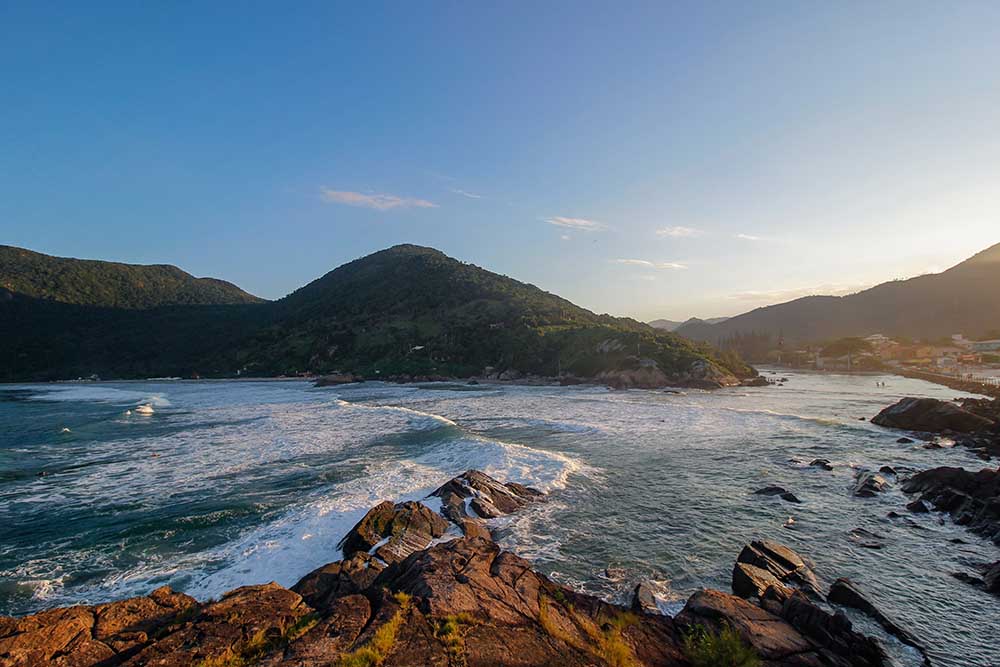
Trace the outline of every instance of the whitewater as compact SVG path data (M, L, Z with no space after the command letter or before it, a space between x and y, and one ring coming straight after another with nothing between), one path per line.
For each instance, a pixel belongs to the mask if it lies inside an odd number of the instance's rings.
M542 387L449 383L406 385L371 383L314 389L307 381L164 381L0 386L0 614L24 614L58 605L100 602L143 593L163 583L203 599L242 585L274 581L287 586L321 564L339 559L338 541L369 508L383 500L419 500L458 473L474 467L502 480L529 484L549 493L549 501L495 522L497 540L561 583L615 602L625 602L638 581L653 581L662 611L674 614L693 591L705 586L728 590L733 561L744 543L760 536L783 542L813 559L824 581L847 575L870 591L876 602L929 644L936 665L1000 664L1000 649L981 634L1000 635L1000 601L950 576L999 557L997 547L934 515L907 515L898 485L879 498L854 498L850 491L856 471L890 465L903 473L947 464L977 469L985 465L963 448L925 449L921 443L897 443L898 434L861 421L904 395L952 398L960 393L924 382L894 376L787 374L787 385L705 392L612 391L602 387ZM882 638L899 664L919 664L919 656L852 611L851 618L864 631ZM787 488L804 502L798 505L751 493L772 483ZM882 549L863 547L857 529L879 537ZM817 457L833 462L831 473L807 464Z

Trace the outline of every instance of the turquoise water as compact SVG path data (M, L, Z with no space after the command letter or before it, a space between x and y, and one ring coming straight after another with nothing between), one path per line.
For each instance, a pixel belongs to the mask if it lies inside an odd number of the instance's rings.
M304 382L150 382L0 386L0 613L23 614L56 605L101 601L146 592L163 582L202 598L242 585L273 580L289 586L309 570L339 557L336 543L367 509L380 500L418 498L461 471L473 467L550 491L550 501L499 522L501 542L561 582L616 602L625 601L637 581L653 580L663 609L673 613L690 593L703 585L727 590L733 561L744 542L759 535L785 542L814 559L821 579L851 576L885 609L929 644L937 665L1000 664L1000 600L954 580L949 573L1000 557L1000 549L931 514L890 521L885 513L902 508L907 499L895 489L874 500L849 495L855 469L886 465L917 470L944 464L978 468L985 464L961 449L931 450L895 443L899 435L860 421L905 394L951 398L957 392L924 382L894 377L793 374L787 386L705 392L610 391L603 388L367 384L317 389ZM883 638L900 664L919 664L916 653L889 638L862 616L851 614L862 630ZM783 485L804 500L800 506L751 493L768 483ZM882 550L863 549L849 538L856 527L879 534L886 543ZM834 461L833 473L804 465L818 456ZM136 413L139 405L151 405L153 414Z

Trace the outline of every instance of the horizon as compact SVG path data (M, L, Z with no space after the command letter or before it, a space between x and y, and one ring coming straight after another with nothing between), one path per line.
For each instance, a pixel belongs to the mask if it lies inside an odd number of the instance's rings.
M540 287L591 310L643 320L728 317L810 294L846 295L886 281L939 272L998 242L1000 151L997 45L991 34L1000 6L890 3L873 6L742 6L733 4L614 8L591 6L426 7L314 5L241 14L221 5L203 10L195 22L184 8L9 6L3 9L3 72L9 99L0 109L2 242L52 255L146 264L174 264L195 275L221 278L265 299L276 299L351 260L403 242L433 247L451 256Z

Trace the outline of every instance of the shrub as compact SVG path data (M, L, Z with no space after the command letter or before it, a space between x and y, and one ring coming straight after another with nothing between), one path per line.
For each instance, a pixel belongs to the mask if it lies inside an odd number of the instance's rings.
M726 625L716 634L699 626L686 635L683 642L683 651L693 667L760 667L761 662L755 651L744 643L741 637L732 627Z

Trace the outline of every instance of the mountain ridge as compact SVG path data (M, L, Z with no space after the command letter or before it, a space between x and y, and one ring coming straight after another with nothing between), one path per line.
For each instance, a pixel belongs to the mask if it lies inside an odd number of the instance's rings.
M536 287L452 258L432 248L403 244L348 262L277 301L202 305L172 304L139 309L65 302L16 293L0 303L8 315L0 318L0 342L6 343L7 363L0 366L0 379L57 379L95 374L104 377L275 375L348 372L367 377L475 376L493 371L546 376L605 377L610 383L635 384L711 380L753 375L753 370L734 357L627 318L599 315Z
M790 342L810 342L850 336L864 336L878 333L924 339L934 339L960 332L970 336L984 335L992 329L1000 328L1000 244L996 244L941 273L890 281L847 296L809 296L783 303L758 308L718 324L686 323L676 330L682 336L718 344L736 335L757 334L781 337Z

